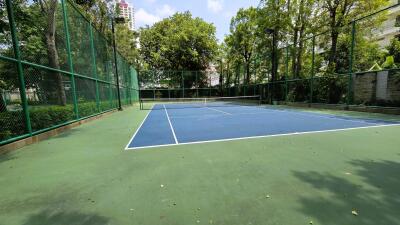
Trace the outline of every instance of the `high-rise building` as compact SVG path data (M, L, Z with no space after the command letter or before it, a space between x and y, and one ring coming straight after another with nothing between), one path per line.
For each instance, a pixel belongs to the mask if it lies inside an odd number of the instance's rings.
M120 15L120 16L124 17L128 26L130 30L134 30L135 28L135 18L134 7L132 6L124 0L114 0L114 5L119 5Z
M387 19L382 24L379 28L377 32L377 38L380 46L383 47L388 46L390 42L395 36L399 36L400 34L400 6L389 9L387 15ZM391 0L391 5L398 4L396 3L400 2L399 0Z

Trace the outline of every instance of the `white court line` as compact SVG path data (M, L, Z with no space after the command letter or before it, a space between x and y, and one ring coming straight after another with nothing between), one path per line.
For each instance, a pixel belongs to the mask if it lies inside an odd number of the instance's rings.
M346 119L338 117L339 115L338 116L334 115L331 116L327 114L318 113L314 112L300 111L296 111L284 109L280 110L281 109L269 109L268 107L268 110L275 111L283 111L287 113L291 113L305 116L312 117L316 117L334 120L340 120L348 122L358 123L362 123L374 125L379 125L380 123L367 122L362 119L364 118L359 118L353 117L355 118L349 117L348 118L350 119ZM366 120L369 118L365 118Z
M266 138L276 137L287 136L292 136L308 134L326 133L331 132L347 131L352 130L356 130L372 128L389 127L396 126L400 126L400 124L389 124L391 125L387 125L369 126L352 128L336 129L319 131L299 132L290 133L284 134L269 135L259 136L253 136L237 138L222 139L203 141L191 142L175 144L158 145L150 146L137 147L126 149L127 150L134 150L151 148L162 147L174 146L183 145L190 145L195 144L212 143L219 142L232 141L249 139Z
M205 107L205 108L219 112L227 115L233 115L233 114L220 110L214 109L209 107Z
M205 116L209 116L218 117L223 115L219 114L205 114L207 115L201 114L203 115L186 116L171 116L171 118L197 118L201 117L200 118ZM253 115L268 114L275 113L273 112L256 112L252 113L237 113L229 114L233 116L240 115Z
M152 110L154 107L154 105L153 105L147 114L142 122L139 126L137 130L136 130L134 134L128 143L125 148L125 150L129 150L129 146L139 131L149 115L152 111Z
M179 143L176 136L174 129L170 120L170 119L169 115L165 106L165 104L163 104L164 109L169 123L174 139L176 144L180 144Z

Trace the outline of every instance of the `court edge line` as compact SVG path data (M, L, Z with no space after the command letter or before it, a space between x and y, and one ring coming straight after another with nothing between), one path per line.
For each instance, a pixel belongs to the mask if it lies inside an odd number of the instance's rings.
M154 107L154 105L153 105L143 120L137 129L132 137L128 143L125 148L125 150L129 150L130 149L129 146L139 131L149 115Z
M207 143L224 142L240 140L251 139L264 138L268 138L286 136L293 136L306 134L323 133L335 132L342 131L355 130L372 128L387 127L400 126L400 124L390 124L388 125L382 125L372 126L358 127L352 128L336 129L319 131L299 132L290 133L284 134L268 135L258 136L254 136L235 138L222 139L214 140L202 141L173 144L157 145L152 146L148 146L129 148L125 150L137 150L150 148L165 147L172 146L187 145L198 144Z
M233 114L220 110L214 109L209 107L205 107L205 108L219 112L227 115L233 115Z
M165 104L163 104L164 109L169 123L171 129L175 142L175 144L179 144L179 143L176 136L175 132L170 119L169 115L165 106Z

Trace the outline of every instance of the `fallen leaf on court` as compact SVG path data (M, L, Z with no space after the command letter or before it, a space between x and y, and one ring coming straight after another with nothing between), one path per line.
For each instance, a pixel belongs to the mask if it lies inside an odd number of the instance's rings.
M353 210L352 213L354 216L358 216L358 212L355 210Z

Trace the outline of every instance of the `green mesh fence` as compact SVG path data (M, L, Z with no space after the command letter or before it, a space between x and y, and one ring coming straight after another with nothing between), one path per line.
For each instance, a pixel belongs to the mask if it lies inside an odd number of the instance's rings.
M41 7L37 1L22 1L0 0L0 15L3 29L0 29L0 144L2 145L92 116L118 108L118 88L120 92L122 105L129 105L139 100L139 91L137 71L117 52L117 66L114 61L112 41L106 39L104 35L95 29L74 4L66 0L49 0L47 7ZM119 88L116 81L116 65L118 68Z

